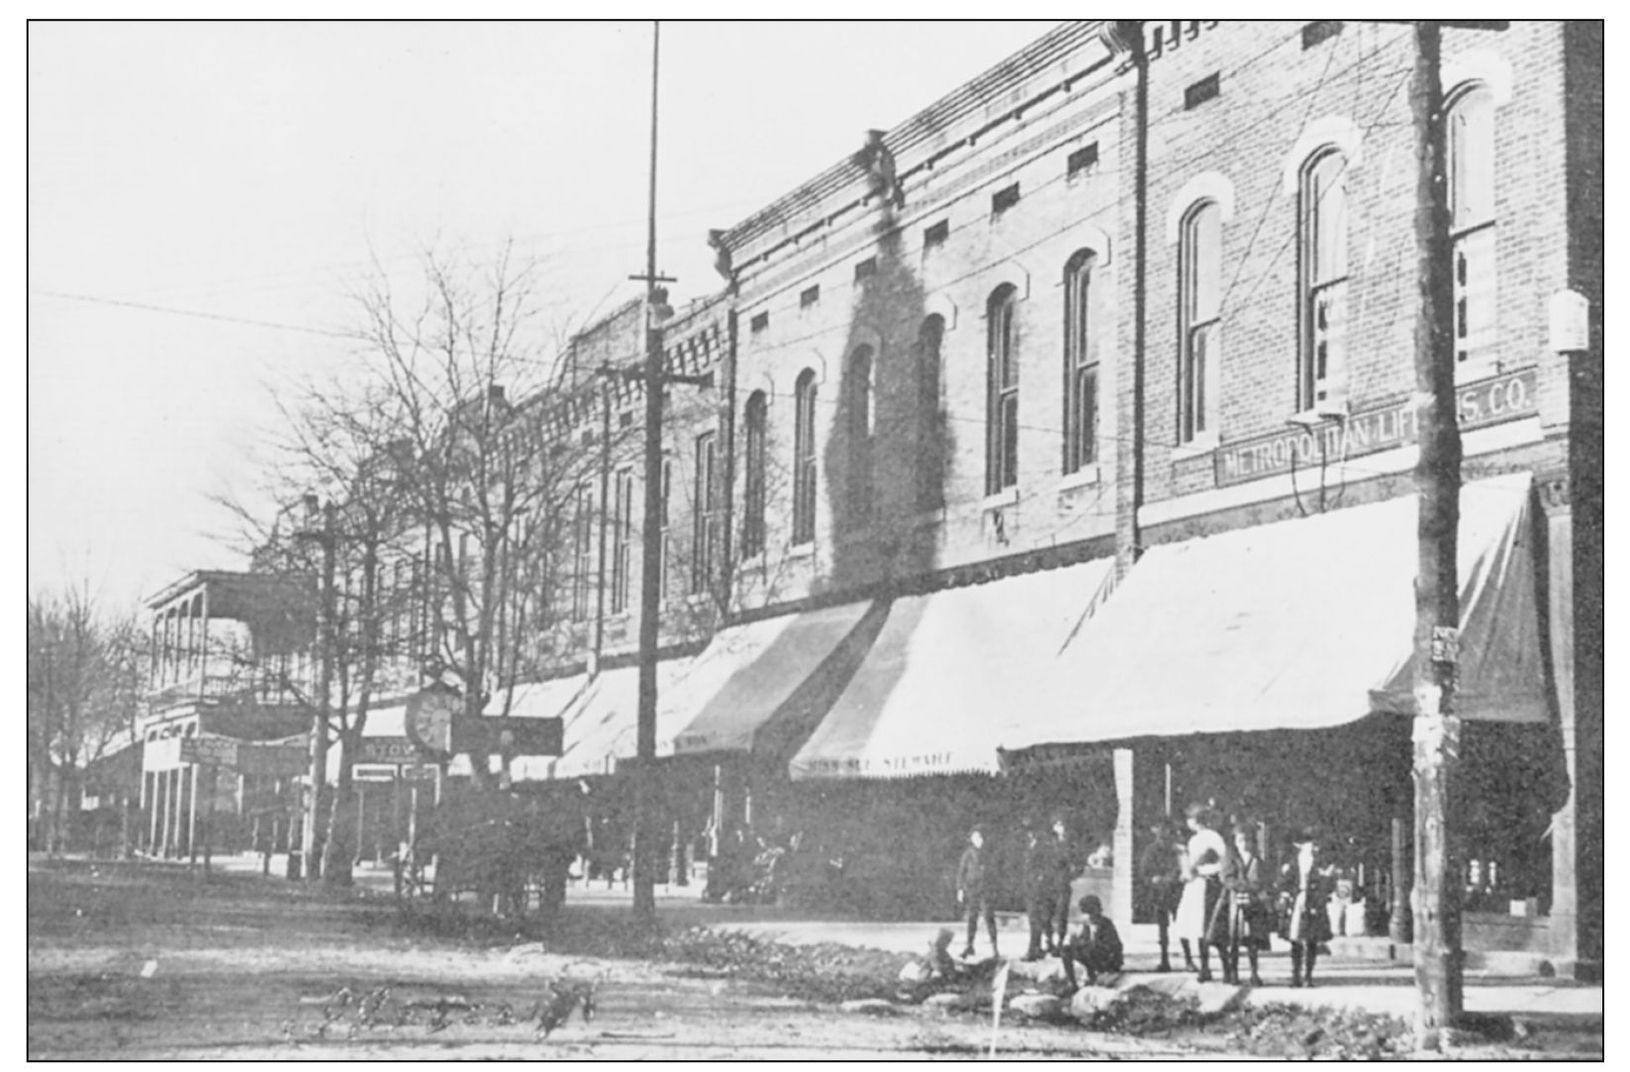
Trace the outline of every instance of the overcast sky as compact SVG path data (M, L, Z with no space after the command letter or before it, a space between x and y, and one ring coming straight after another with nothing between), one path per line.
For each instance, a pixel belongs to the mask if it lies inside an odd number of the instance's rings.
M252 452L272 424L269 387L328 371L347 360L348 344L328 334L354 326L352 294L376 256L388 271L413 271L416 251L430 245L484 255L512 236L523 253L545 257L556 314L577 320L639 293L626 276L643 269L651 35L649 24L395 24L33 23L29 31L28 572L30 592L88 580L111 608L126 608L190 568L243 565L217 538L231 528L210 493L244 494L253 483ZM861 146L866 128L888 128L1048 30L1050 23L695 23L664 25L658 259L685 299L717 288L705 231L729 225Z

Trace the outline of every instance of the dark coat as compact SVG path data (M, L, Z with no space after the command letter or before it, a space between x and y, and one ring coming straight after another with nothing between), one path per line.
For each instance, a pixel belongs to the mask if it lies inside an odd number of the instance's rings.
M956 879L957 890L966 898L973 899L984 895L987 890L988 866L987 848L977 847L970 844L963 852L959 862Z
M1327 870L1316 866L1309 878L1307 895L1302 911L1301 941L1312 943L1324 943L1329 941L1332 935L1327 907L1334 890L1333 878ZM1277 884L1277 920L1279 933L1288 939L1292 929L1292 919L1300 882L1297 864L1294 859L1282 867Z
M1081 869L1078 864L1072 857L1067 843L1050 835L1045 843L1051 846L1053 853L1053 864L1052 885L1055 893L1068 896L1073 881Z
M1231 851L1222 875L1224 895L1227 900L1227 936L1230 941L1255 944L1266 949L1268 936L1275 923L1270 905L1270 895L1267 885L1264 866L1260 858L1254 856L1247 862Z
M1035 844L1026 847L1023 865L1024 884L1026 892L1033 895L1048 893L1056 883L1060 862L1057 843L1049 836L1037 840Z
M1169 916L1174 913L1181 895L1182 884L1180 867L1182 846L1170 838L1161 837L1149 844L1139 856L1135 895L1138 899L1137 910L1140 919L1163 914Z
M1114 923L1105 915L1099 918L1094 928L1085 918L1067 943L1069 955L1095 972L1109 972L1122 970L1124 959L1122 942Z

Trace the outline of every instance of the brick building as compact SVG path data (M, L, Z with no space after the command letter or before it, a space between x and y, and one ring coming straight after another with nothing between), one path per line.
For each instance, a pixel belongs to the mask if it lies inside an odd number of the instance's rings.
M1077 811L1117 852L1110 888L1126 913L1144 821L1196 797L1254 813L1265 839L1299 820L1328 824L1372 902L1398 905L1394 884L1407 881L1407 676L1413 557L1414 136L1410 110L1411 30L1396 24L1182 22L1142 23L1143 66L1124 25L1068 23L737 225L713 234L738 328L731 373L734 623L699 660L710 683L676 689L689 709L674 752L757 757L764 786L790 771L789 806L813 814L795 787L817 783L840 811L896 778L892 802L948 785L989 812L1050 801ZM1461 542L1467 764L1468 886L1484 908L1520 902L1528 923L1470 918L1470 941L1546 951L1563 964L1600 959L1601 48L1599 26L1519 22L1504 31L1446 30L1441 71L1448 117L1456 292L1455 342L1467 486ZM1253 595L1212 581L1252 567L1286 579L1250 623ZM1288 665L1312 678L1313 708L1275 686ZM1333 798L1320 758L1364 775ZM1259 703L1220 687L1233 672L1266 683ZM996 770L999 747L1010 771L1006 783L966 779Z

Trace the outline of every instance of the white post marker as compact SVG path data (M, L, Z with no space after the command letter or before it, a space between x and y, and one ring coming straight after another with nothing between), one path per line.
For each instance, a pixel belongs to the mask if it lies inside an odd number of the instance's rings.
M992 1030L989 1052L989 1057L994 1058L996 1053L997 1040L1011 962L1003 959L992 982L992 1007L993 1011Z

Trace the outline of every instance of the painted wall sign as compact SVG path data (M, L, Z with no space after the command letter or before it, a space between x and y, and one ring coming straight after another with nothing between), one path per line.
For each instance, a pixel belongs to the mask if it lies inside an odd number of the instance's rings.
M424 762L424 753L410 738L403 737L364 737L361 742L357 762L364 763L391 764L416 764Z
M1226 486L1297 470L1305 470L1415 443L1418 435L1413 400L1407 396L1377 408L1350 415L1345 421L1332 421L1312 429L1293 429L1218 447L1214 456L1216 484ZM1537 370L1532 367L1458 387L1459 425L1466 430L1532 416L1538 412Z
M236 769L242 774L278 777L291 777L305 773L309 766L309 757L305 746L298 744L284 744L250 743L244 742L239 746Z
M216 737L187 737L180 740L180 761L186 763L231 768L237 764L239 742L230 738Z

